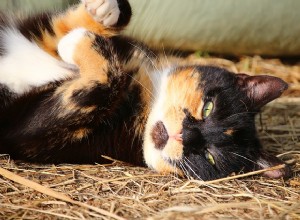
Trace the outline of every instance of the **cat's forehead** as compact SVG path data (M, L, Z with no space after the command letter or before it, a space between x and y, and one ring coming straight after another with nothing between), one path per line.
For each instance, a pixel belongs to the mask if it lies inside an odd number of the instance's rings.
M171 77L173 79L180 79L184 80L193 78L194 79L199 79L200 81L200 76L202 75L201 70L200 72L197 68L197 66L178 66L171 69L170 70L168 74L168 77Z
M197 85L197 90L205 90L212 89L215 87L227 87L232 85L236 82L236 78L234 74L224 69L212 66L204 66L196 65L192 66L183 66L177 67L169 71L168 77L170 78L170 82L179 84L178 90L181 84L181 87L183 83L187 83L191 85L191 89L196 87L192 85Z
M214 66L196 65L193 65L189 66L178 66L171 69L170 70L168 75L173 77L184 78L191 78L198 79L202 81L219 80L230 79L234 78L234 74L230 72L225 69Z
M171 70L169 74L169 75L173 76L184 77L199 77L201 75L201 71L198 71L197 66L179 66L177 67L176 67L172 69Z
M190 88L197 88L201 80L201 73L196 70L196 68L192 67L178 67L180 68L173 69L168 75L169 80L173 86L177 86L178 89L182 88L184 85L182 84L189 84L190 86Z

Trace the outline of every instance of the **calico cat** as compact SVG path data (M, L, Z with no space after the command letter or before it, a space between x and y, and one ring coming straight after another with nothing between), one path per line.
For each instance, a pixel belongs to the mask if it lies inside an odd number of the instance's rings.
M280 96L287 87L286 83L279 78L268 76L249 76L245 74L235 74L219 67L190 65L157 68L158 58L144 45L120 34L121 29L130 22L131 10L129 3L125 0L83 0L80 4L60 14L46 13L19 20L1 14L0 102L0 153L9 154L12 158L41 163L104 163L108 161L102 155L139 165L146 165L162 173L174 173L204 180L219 178L235 172L245 172L284 163L278 159L264 152L257 136L254 119L261 107ZM265 175L276 178L289 176L290 171L288 165L284 169L266 172Z

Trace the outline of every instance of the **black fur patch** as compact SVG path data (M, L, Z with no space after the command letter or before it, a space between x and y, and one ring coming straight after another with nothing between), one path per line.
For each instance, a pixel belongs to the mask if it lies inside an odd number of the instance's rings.
M36 14L25 19L20 20L17 27L20 32L28 39L30 40L41 39L42 37L42 33L46 31L50 34L54 36L54 31L53 31L51 18L52 14L50 13L45 12L43 13Z
M127 25L130 21L132 13L131 7L128 1L126 0L116 0L118 1L118 5L120 10L120 15L116 25L114 26L117 28L123 27Z

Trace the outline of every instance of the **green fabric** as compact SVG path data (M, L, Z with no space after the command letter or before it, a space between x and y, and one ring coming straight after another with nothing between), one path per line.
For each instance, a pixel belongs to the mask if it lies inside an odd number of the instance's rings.
M72 4L79 1L73 0L0 0L0 9L3 10L8 11L6 10L17 12L32 12L48 10L55 9L61 9L66 7L70 4Z
M187 50L196 50L213 52L225 54L249 54L278 55L300 55L300 0L189 0L185 1L181 0L130 0L133 7L134 15L130 26L126 32L129 35L144 41L153 46L158 47L171 48Z
M300 0L186 0L129 0L133 8L133 16L132 21L125 33L133 37L143 41L152 46L160 48L166 48L186 50L196 50L220 53L223 54L254 54L278 56L295 55L300 55ZM78 2L78 0L0 0L0 7L2 10L27 11L35 11L55 8L59 9L67 7L68 4Z

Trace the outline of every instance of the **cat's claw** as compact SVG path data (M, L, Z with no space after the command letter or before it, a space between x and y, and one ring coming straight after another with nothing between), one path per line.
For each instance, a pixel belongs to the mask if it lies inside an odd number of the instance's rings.
M85 6L86 10L91 14L96 21L101 23L105 26L110 27L116 25L118 21L120 15L120 11L117 0L81 0Z

